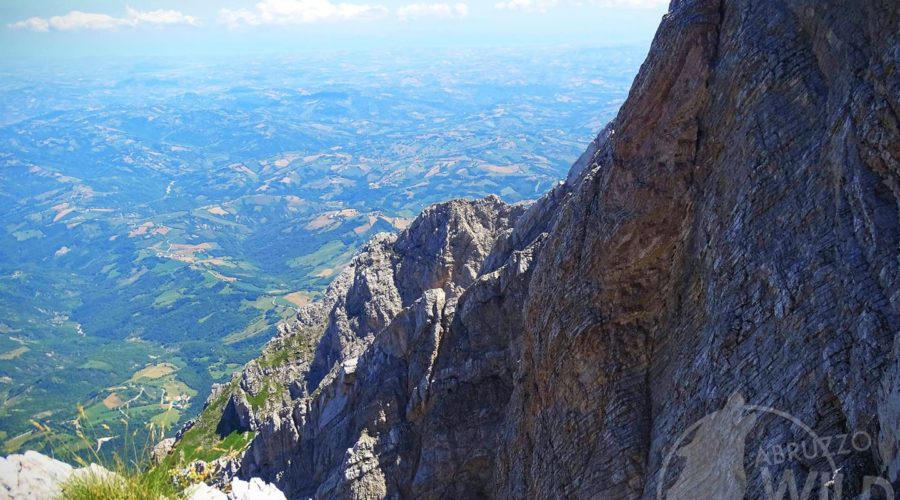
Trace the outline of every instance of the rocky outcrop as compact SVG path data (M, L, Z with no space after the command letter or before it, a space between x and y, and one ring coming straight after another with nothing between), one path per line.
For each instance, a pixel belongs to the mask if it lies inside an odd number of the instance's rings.
M199 483L191 486L184 491L184 498L187 500L285 500L284 494L274 486L263 481L258 478L254 478L249 481L245 481L235 478L230 481L227 489L227 493L203 483Z
M306 359L266 367L278 390L264 389L256 370L280 352L273 346L245 372L240 386L251 400L269 390L271 403L251 415L257 434L243 460L240 474L273 481L292 497L383 498L553 497L626 498L764 496L765 486L786 477L855 495L869 485L899 491L900 346L900 4L878 0L828 1L674 0L619 116L598 136L561 185L529 207L505 205L497 199L441 204L427 210L403 234L376 237L332 286L316 313L285 327L274 343L314 337L321 339ZM849 435L861 439L845 450L799 455L799 442ZM767 450L783 450L781 460L767 459Z
M176 437L170 437L162 440L152 447L150 459L153 465L159 465L172 450L176 442Z
M28 451L20 455L16 454L0 459L0 498L8 499L19 498L56 498L61 492L60 485L70 477L74 469L68 464L43 455L33 451Z
M329 313L312 361L301 378L280 377L281 387L296 386L299 379L304 387L293 392L291 401L279 409L256 416L258 434L244 458L242 474L262 477L275 482L291 495L382 496L402 486L394 478L412 475L417 445L406 416L415 414L423 403L441 335L448 326L460 294L477 280L495 243L510 232L513 224L527 211L523 206L508 206L494 196L477 202L455 201L431 207L400 235L380 235L368 244L330 288L324 302ZM295 326L286 327L280 341L287 343L299 332Z
M34 451L27 451L23 454L15 454L0 458L0 499L48 499L57 498L61 495L63 484L72 479L96 479L102 481L110 481L121 480L120 476L96 464L92 464L81 468L74 468L68 464Z
M68 464L34 451L28 451L23 454L15 454L0 458L0 499L31 499L42 500L60 498L65 483L69 481L91 480L106 483L124 480L121 476L93 463L85 467L75 468ZM224 490L201 483L192 485L184 490L184 498L191 500L276 500L285 498L284 494L276 487L258 478L252 478L247 481L234 478L221 486Z
M226 436L233 432L237 432L241 433L256 430L256 423L254 417L252 408L243 391L236 391L228 397L223 413L216 430L219 435Z

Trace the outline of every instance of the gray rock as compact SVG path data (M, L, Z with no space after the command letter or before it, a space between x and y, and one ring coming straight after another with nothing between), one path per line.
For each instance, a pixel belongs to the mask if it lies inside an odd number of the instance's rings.
M248 481L244 481L235 478L230 483L227 489L229 493L225 493L219 489L203 483L194 484L184 491L184 496L186 500L286 500L284 494L273 485L265 482L258 478L253 478Z
M173 448L177 438L171 437L173 438L167 438L162 440L154 446L151 452L151 459L154 464L158 464L163 461Z
M184 490L184 496L186 500L227 500L228 496L221 491L204 483L197 483Z
M239 391L233 393L229 396L224 409L222 417L217 427L217 433L223 437L235 432L241 433L256 430L256 422L253 409L247 399L244 392Z
M273 485L265 482L258 478L253 478L248 482L238 479L234 479L231 483L231 491L227 497L231 500L286 500L285 495Z
M86 467L76 469L66 463L29 450L22 454L15 454L0 458L0 499L33 499L40 500L56 498L62 494L61 487L67 481L73 478L88 478L109 481L121 480L120 476L96 464L91 464Z
M4 458L0 457L0 498L30 498L37 499L54 498L61 493L60 486L73 473L73 468L67 464L33 451L27 451L23 454L14 454Z

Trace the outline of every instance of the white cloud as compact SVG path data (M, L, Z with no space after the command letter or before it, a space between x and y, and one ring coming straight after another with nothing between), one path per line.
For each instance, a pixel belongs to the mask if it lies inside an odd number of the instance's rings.
M45 19L38 17L33 17L13 23L7 26L14 29L28 29L40 32L45 32L49 30L49 22Z
M458 17L466 17L469 12L468 4L462 3L449 4L445 3L436 3L426 4L416 3L403 6L397 9L397 15L401 20L405 20L426 17L441 17L445 18Z
M557 6L560 2L557 0L508 0L510 1L500 2L495 4L495 8L502 10L515 10L527 12L545 12L549 8Z
M236 27L244 24L252 26L257 26L267 24L286 25L307 23L325 20L345 20L364 16L381 14L387 12L386 8L380 5L345 3L333 3L328 0L263 0L255 5L255 9L239 9L235 10L224 8L219 11L219 21L231 27Z
M198 20L194 17L175 10L166 10L162 9L150 11L139 11L129 7L127 10L128 18L135 23L144 23L158 25L176 25L183 24L195 26L199 24Z
M100 13L90 13L74 10L62 16L53 16L47 19L35 17L9 24L8 27L15 29L29 29L34 31L45 32L51 30L59 31L82 30L109 30L124 27L135 27L139 25L159 26L164 25L198 25L197 19L179 11L168 10L141 11L128 7L125 17L115 17Z
M116 18L105 14L91 13L87 13L79 11L72 11L62 16L54 16L49 19L50 27L55 30L63 31L79 29L98 30L112 29L130 24L128 20L123 18Z
M661 6L665 7L669 4L669 0L508 0L495 3L495 8L501 10L509 10L527 12L545 12L549 9L556 7L574 7L591 6L617 8L651 8Z

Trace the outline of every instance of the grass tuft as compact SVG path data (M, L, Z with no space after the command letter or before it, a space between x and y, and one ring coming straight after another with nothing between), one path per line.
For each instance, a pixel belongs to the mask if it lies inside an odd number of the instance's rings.
M98 438L97 435L107 436L111 429L104 423L100 423L105 433L97 434L84 408L78 404L75 423L78 442L62 444L65 437L47 425L33 420L32 424L44 437L54 456L60 456L81 467L74 472L61 486L61 500L153 500L182 498L181 492L177 490L169 475L156 473L150 467L153 445L164 437L168 427L150 423L146 425L146 440L142 443L136 443L139 429L131 430L128 419L123 417L122 452L116 449L110 453L101 452L103 441L115 439L111 437Z
M180 497L174 488L170 481L166 481L164 476L149 474L142 471L123 467L115 467L113 473L105 473L89 470L81 474L75 474L62 485L61 500L159 500L163 498L175 499Z

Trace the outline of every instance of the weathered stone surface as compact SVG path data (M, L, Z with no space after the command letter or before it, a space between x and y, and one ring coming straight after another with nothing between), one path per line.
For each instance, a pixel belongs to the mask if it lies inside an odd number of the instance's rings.
M236 391L228 397L223 413L216 430L220 436L226 436L234 432L242 433L256 430L256 420L254 416L252 408L243 391ZM244 379L247 380L247 373L256 366L251 364L244 373Z
M60 486L72 473L73 469L70 465L33 451L28 451L23 454L15 454L4 458L0 457L0 498L8 499L21 498L31 498L35 499L54 498L61 493Z
M253 478L249 481L244 481L235 478L229 484L226 493L216 488L203 483L193 485L185 490L184 497L188 500L285 500L284 494L274 486L257 478Z
M99 465L93 464L77 469L64 462L46 456L34 451L27 451L23 454L15 454L0 458L0 499L29 499L42 500L60 497L62 484L72 478L90 478L106 481L121 480L121 477Z
M227 500L227 495L221 491L204 483L197 483L187 488L184 492L184 496L186 500Z
M255 381L275 377L286 390L253 419L259 431L242 463L241 474L273 481L291 497L348 498L416 497L421 498L657 498L657 491L684 492L665 462L684 432L706 415L728 408L706 423L740 419L738 403L777 408L821 436L864 431L874 442L872 449L832 457L847 491L857 491L865 476L878 476L900 491L900 122L900 3L875 0L831 1L674 0L622 110L573 167L567 180L530 207L505 205L497 199L441 204L427 210L401 235L375 237L334 284L318 308L285 327L281 342L287 343L299 324L317 324L322 336L309 363L246 370L241 389L257 395ZM747 434L744 446L754 450L804 438L803 431L789 419L769 419L764 433ZM722 477L752 498L761 496L763 479L755 468L746 476ZM815 462L773 464L771 474L810 471ZM737 465L715 458L707 466Z
M173 437L171 438L167 438L162 440L154 446L151 452L151 459L154 464L160 464L171 451L177 439Z
M227 497L231 500L285 500L284 494L273 485L265 482L258 478L252 478L249 482L238 479L233 479L231 483L231 490Z
M272 480L291 495L346 496L377 499L395 491L403 484L397 479L413 475L415 445L405 418L420 411L439 340L460 294L476 280L497 239L507 234L514 222L525 212L525 207L507 205L493 197L474 202L455 201L432 207L399 236L381 235L370 242L331 288L326 300L331 310L313 361L304 377L306 390L293 394L291 403L259 420L258 434L246 455L242 474Z

